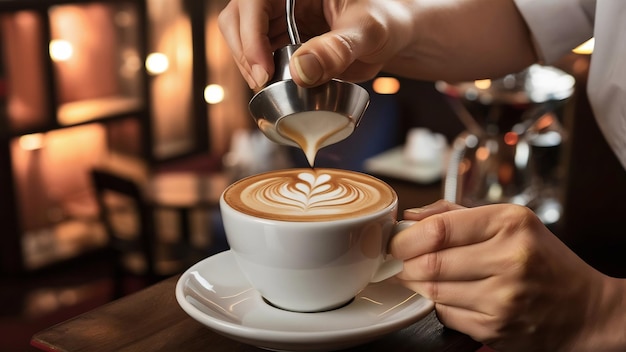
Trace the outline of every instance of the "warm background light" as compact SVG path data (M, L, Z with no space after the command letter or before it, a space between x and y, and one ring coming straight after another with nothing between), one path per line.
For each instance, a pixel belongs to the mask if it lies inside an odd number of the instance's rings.
M169 62L168 58L165 54L161 53L152 53L147 56L146 61L146 68L149 73L155 75L163 73L167 70L169 66Z
M491 153L489 149L487 147L483 146L477 148L475 155L477 160L484 161L488 159Z
M519 136L517 133L513 132L508 132L504 134L504 143L511 146L515 146L518 142L519 140Z
M207 86L206 87L204 91L204 97L205 101L209 104L216 104L222 102L224 98L225 93L223 87L217 84L211 84Z
M491 84L491 80L489 79L484 79L482 80L478 80L474 81L474 84L476 88L481 89L486 89L490 88Z
M537 121L536 124L537 129L541 131L547 129L552 126L556 123L556 117L553 112L548 112L540 117Z
M49 45L49 51L51 59L56 62L60 62L69 60L73 54L73 47L71 43L65 40L61 40L57 39L58 40L52 40Z
M379 94L395 94L399 91L400 87L400 82L396 78L390 77L377 77L373 82L372 86L374 91Z
M36 133L34 134L24 135L19 138L19 144L22 149L30 151L40 149L43 147L43 134L41 133Z
M135 49L126 49L122 51L122 60L120 68L120 74L124 77L132 78L142 66L140 58Z
M592 54L594 48L595 40L596 39L592 38L587 41L574 49L573 50L574 53L579 54L588 55Z

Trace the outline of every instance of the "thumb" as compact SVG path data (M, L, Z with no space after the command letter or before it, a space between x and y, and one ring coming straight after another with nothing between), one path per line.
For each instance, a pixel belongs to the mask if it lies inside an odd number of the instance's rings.
M365 50L362 46L366 44L348 37L337 31L332 31L313 38L304 43L293 55L290 62L290 71L293 79L298 85L305 86L315 86L327 82L333 78L338 77L352 65L361 53Z

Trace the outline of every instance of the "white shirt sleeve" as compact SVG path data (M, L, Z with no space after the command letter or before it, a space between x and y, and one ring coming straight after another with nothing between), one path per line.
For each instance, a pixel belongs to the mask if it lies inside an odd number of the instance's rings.
M527 23L532 35L538 55L542 63L549 64L553 63L576 47L592 37L594 23L596 0L514 0L520 12Z
M589 99L599 126L605 137L626 170L626 34L626 0L609 0L605 1L599 0L597 5L596 16L596 24L594 32L595 42L589 73L587 91Z

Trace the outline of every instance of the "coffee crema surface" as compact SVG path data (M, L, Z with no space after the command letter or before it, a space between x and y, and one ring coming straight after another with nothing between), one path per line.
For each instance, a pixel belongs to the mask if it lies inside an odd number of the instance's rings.
M390 186L374 177L366 174L338 169L320 168L311 169L302 168L296 169L278 170L255 175L240 180L229 186L224 193L224 199L228 205L240 212L257 217L274 220L289 221L323 221L344 219L376 212L384 209L393 204L397 197L396 193Z

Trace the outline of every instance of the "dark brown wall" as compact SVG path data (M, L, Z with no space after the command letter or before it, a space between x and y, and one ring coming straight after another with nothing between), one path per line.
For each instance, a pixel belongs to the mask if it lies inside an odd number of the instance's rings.
M605 140L596 123L584 90L585 79L581 76L573 115L568 124L569 138L569 148L567 155L565 192L565 216L560 233L561 238L585 260L600 270L610 275L626 277L626 228L624 224L626 217L626 172Z

